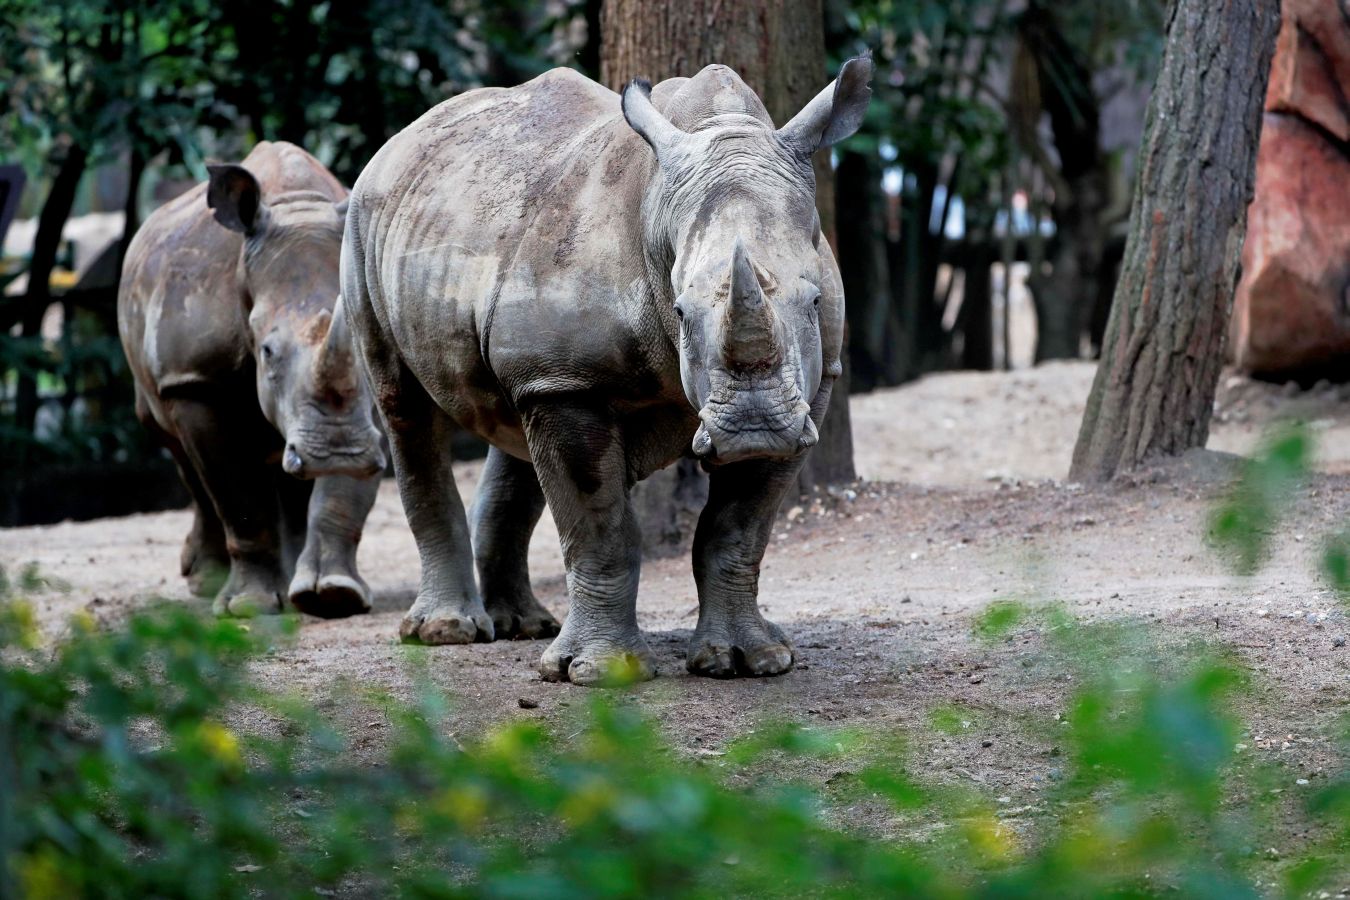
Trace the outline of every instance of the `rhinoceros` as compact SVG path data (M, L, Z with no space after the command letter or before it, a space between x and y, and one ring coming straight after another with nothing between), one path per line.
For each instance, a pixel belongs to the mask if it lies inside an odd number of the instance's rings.
M240 165L210 166L210 179L153 212L128 247L118 298L118 328L134 379L137 417L173 455L194 502L194 523L182 549L182 572L199 592L229 571L213 602L218 615L281 611L284 596L301 611L331 618L369 610L371 593L355 567L355 551L385 463L372 404L337 297L339 261L347 191L315 158L293 144L260 143Z
M556 69L516 88L474 90L436 106L384 146L354 184L342 256L342 299L385 423L401 494L422 562L420 593L400 626L403 638L438 644L558 633L539 661L543 678L585 684L656 674L653 656L636 623L641 534L628 496L634 483L688 453L702 459L711 480L692 549L700 613L685 659L690 672L711 676L770 675L790 670L795 656L786 633L763 618L757 604L759 567L780 501L814 442L839 373L844 307L839 272L817 218L812 155L856 131L868 104L871 61L859 57L782 128L775 128L762 102L732 69L715 65L656 86L636 80L619 95L570 70ZM525 550L546 500L561 537L571 607L561 630L530 590ZM445 435L456 425L491 443L475 506L472 538L450 465Z

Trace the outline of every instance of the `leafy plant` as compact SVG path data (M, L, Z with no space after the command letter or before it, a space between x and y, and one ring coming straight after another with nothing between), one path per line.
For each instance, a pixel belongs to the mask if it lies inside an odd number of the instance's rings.
M1227 702L1243 678L1221 658L1183 666L1175 676L1145 665L1091 669L1096 651L1074 657L1085 677L1058 729L1067 776L1051 798L1062 814L1033 821L1034 831L1013 831L988 798L941 789L907 771L893 739L856 776L860 794L905 816L934 815L955 825L941 841L859 833L830 826L830 802L818 791L782 780L786 759L856 753L867 737L786 724L758 729L714 767L678 756L632 703L598 694L565 739L534 721L502 724L467 742L449 736L450 702L426 687L412 704L372 696L392 724L389 743L376 759L360 759L310 705L258 689L248 675L248 661L286 638L291 625L207 620L175 606L140 612L117 630L102 631L78 617L68 640L45 647L30 605L11 597L0 608L0 894L21 897L282 897L395 895L408 897L849 896L1113 896L1179 890L1189 895L1230 896L1256 893L1240 847L1252 834L1233 825L1232 745L1238 724ZM1339 829L1340 850L1350 834L1350 789L1343 780L1317 795L1310 812ZM1062 647L1122 645L1119 633L1078 625L1056 615L1049 634ZM1298 862L1300 890L1322 883L1337 872L1329 854ZM36 571L18 580L24 591L44 586Z

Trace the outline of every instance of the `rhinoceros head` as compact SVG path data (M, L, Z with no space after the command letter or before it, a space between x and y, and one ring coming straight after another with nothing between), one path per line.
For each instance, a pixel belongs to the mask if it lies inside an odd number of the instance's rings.
M332 475L372 477L385 467L380 436L372 421L372 398L360 368L338 296L340 253L347 201L336 202L316 191L290 191L264 201L258 180L241 165L211 166L207 200L219 224L245 235L238 268L256 363L258 400L264 414L286 440L282 468L294 477L311 478Z
M822 239L815 203L814 152L852 135L861 123L870 95L871 60L864 57L847 61L838 77L783 127L775 130L761 102L736 74L723 66L709 67L682 86L663 112L652 103L650 85L636 80L623 92L622 108L629 125L655 150L658 171L642 207L648 244L664 248L669 257L673 312L678 321L682 385L701 422L692 442L695 454L715 464L756 457L792 457L818 441L811 403L820 392L825 366L822 338L838 341L844 311L832 258Z

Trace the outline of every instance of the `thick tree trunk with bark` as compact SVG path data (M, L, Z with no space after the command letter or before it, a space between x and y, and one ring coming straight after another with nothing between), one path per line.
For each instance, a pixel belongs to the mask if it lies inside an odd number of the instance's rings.
M884 197L879 190L881 174L870 155L845 150L841 155L836 175L836 209L848 212L836 217L837 259L847 302L848 360L854 388L863 391L894 382L900 377L888 363L894 348L901 343L900 322L895 305L891 302L884 211L879 200Z
M1049 117L1062 180L1057 186L1052 210L1058 236L1049 275L1034 270L1029 280L1037 321L1036 362L1080 356L1080 344L1096 300L1098 280L1106 241L1104 215L1109 196L1107 156L1101 151L1099 102L1094 89L1090 62L1063 35L1057 16L1047 3L1033 1L1018 22L1020 38L1034 60L1041 107Z
M683 0L677 4L654 0L605 0L601 12L601 80L616 91L635 76L657 81L676 76L691 76L710 63L730 65L763 100L776 124L784 124L827 84L822 0ZM693 534L691 525L707 489L688 482L705 478L696 466L682 463L659 473L640 485L635 502L642 514L646 547L649 552L680 546ZM846 371L835 387L817 446L812 449L799 480L799 489L854 480ZM817 155L817 201L824 233L834 246L834 180L825 154Z
M1071 478L1101 482L1154 456L1179 454L1206 442L1245 230L1247 204L1252 196L1264 97L1279 18L1279 0L1232 0L1219 6L1204 0L1176 0L1171 9L1162 64L1147 113L1125 255L1098 368L1075 450Z
M73 207L78 187L88 162L88 153L84 147L72 142L67 148L39 217L29 269L27 290L21 306L20 327L22 337L35 339L39 336L43 316L51 303L50 278L54 269L64 227ZM39 404L38 387L35 375L25 372L20 375L17 385L15 427L32 434Z

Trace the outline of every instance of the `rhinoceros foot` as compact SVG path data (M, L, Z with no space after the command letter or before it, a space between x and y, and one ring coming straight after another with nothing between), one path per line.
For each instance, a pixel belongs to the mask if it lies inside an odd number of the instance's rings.
M496 639L535 639L553 637L559 633L560 626L556 618L532 596L519 599L511 603L494 603L490 597L486 605L492 618Z
M228 578L230 567L230 560L225 547L223 535L207 533L197 524L185 540L180 559L181 573L187 580L190 589L196 596L211 596L217 594Z
M639 631L634 630L631 634L590 638L570 632L565 623L561 632L541 657L539 668L542 678L548 681L567 681L584 686L617 687L653 679L657 674L656 658Z
M282 611L283 583L279 574L255 569L234 562L228 578L213 602L213 612L219 616L250 617L260 615L277 614Z
M361 577L354 573L333 572L316 577L312 573L298 570L289 587L289 601L297 611L320 618L342 618L354 615L369 613L372 607L370 589Z
M781 628L761 618L757 620L738 621L720 626L705 626L702 622L691 638L686 657L686 667L692 674L720 678L732 678L738 675L767 676L782 674L793 668L794 654L790 642Z
M402 621L400 627L400 637L405 642L433 645L462 644L493 641L495 637L493 622L476 598L469 602L455 603L423 593L417 599Z

